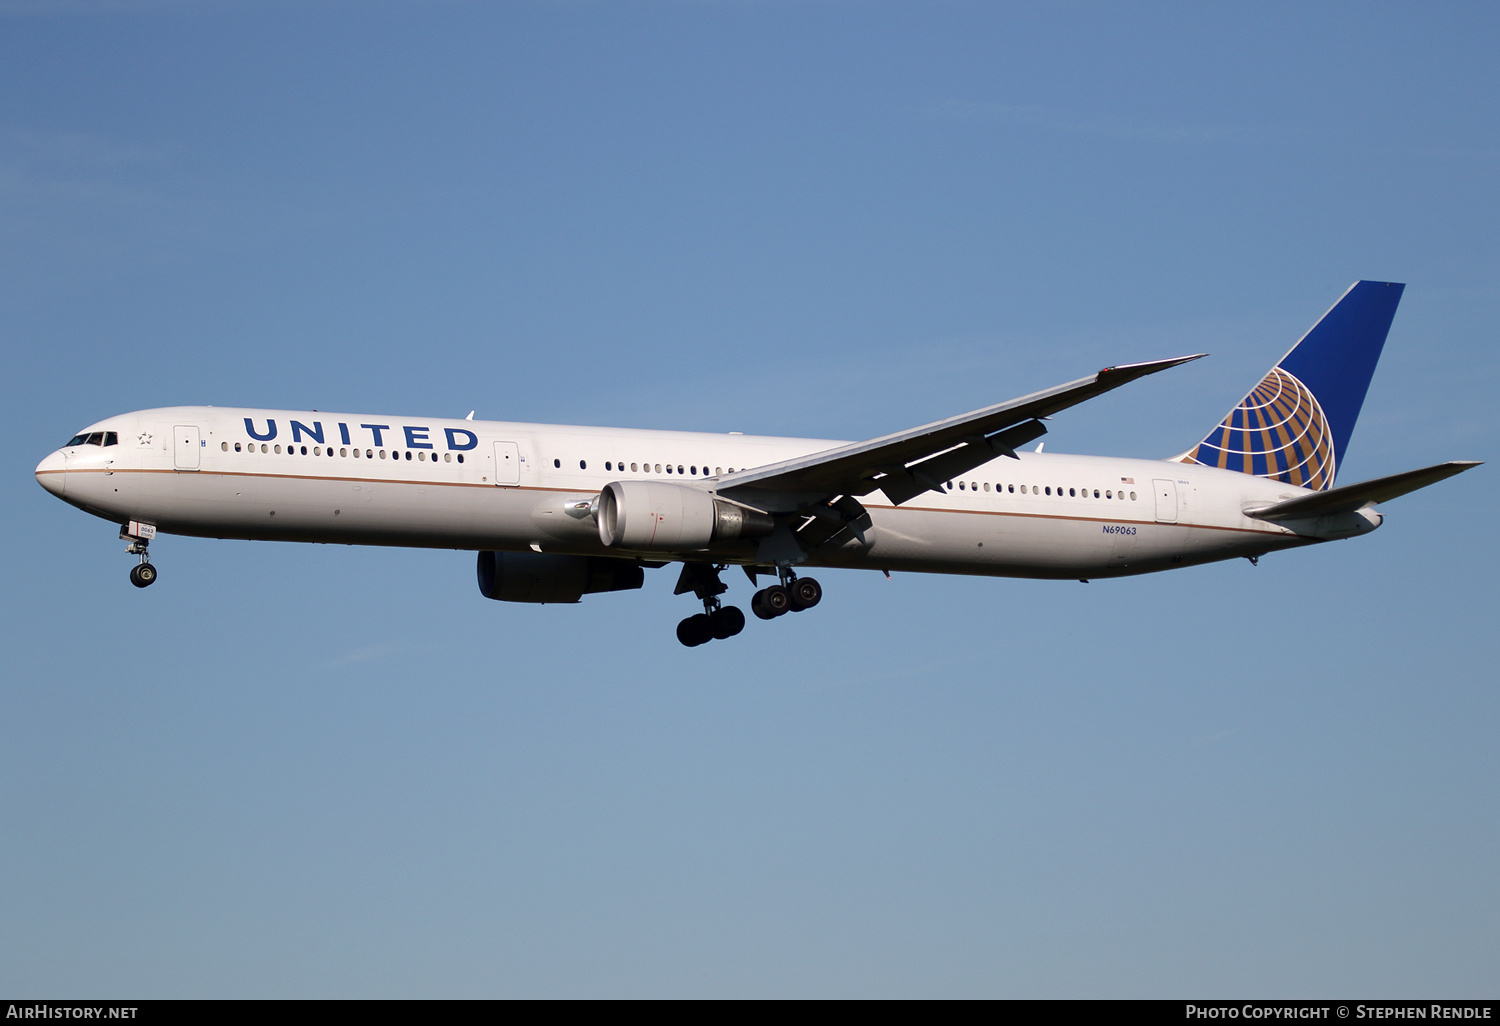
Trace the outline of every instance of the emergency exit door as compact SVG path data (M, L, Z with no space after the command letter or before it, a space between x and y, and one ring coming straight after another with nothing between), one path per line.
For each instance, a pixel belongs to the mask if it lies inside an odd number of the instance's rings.
M196 425L178 425L173 427L174 441L174 466L176 470L197 471L200 467L200 451L202 447L199 429Z
M1178 512L1178 498L1176 482L1172 480L1162 479L1157 479L1153 481L1155 497L1155 520L1160 523L1176 523Z
M518 444L514 442L499 441L494 443L494 484L505 486L514 486L520 483L520 462Z

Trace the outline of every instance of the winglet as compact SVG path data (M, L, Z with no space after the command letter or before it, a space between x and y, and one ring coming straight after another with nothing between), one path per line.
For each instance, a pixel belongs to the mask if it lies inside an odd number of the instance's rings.
M1130 380L1197 360L1206 357L1208 353L1200 353L1180 357L1161 360L1111 366L1102 369L1097 373L1101 382L1105 375L1125 374L1125 381L1117 382L1111 377L1111 385L1122 384Z

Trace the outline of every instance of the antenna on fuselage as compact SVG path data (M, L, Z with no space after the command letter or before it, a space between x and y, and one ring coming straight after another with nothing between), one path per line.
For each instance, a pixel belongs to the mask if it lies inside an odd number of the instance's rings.
M471 410L466 417L465 420L472 421L474 416L475 411Z

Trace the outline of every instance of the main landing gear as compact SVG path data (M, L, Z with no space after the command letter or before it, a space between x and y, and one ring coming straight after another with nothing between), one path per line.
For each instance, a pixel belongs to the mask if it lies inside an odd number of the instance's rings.
M155 532L155 528L148 525L127 525L121 529L120 539L131 542L126 548L127 553L139 556L139 562L129 573L130 582L138 588L146 588L156 581L158 574L156 568L150 563L148 551L149 543ZM132 527L141 532L132 534Z
M691 590L703 602L705 611L686 618L679 623L676 632L678 640L686 647L697 647L711 640L723 640L736 635L743 630L746 622L743 612L735 606L722 606L718 596L728 589L718 575L724 567L710 564L689 563L684 565L674 594L682 594Z
M696 647L714 639L723 640L738 634L744 629L746 618L738 607L721 605L718 596L728 589L719 576L725 566L705 563L686 563L683 568L674 594L694 593L703 602L705 611L682 620L677 627L677 638L685 647ZM818 604L822 597L822 588L814 578L798 578L790 567L778 567L779 583L757 591L750 606L757 617L768 620L786 613L808 609ZM747 574L755 581L755 568L746 567Z
M755 594L751 603L752 612L761 619L769 620L789 612L798 612L811 608L819 603L822 597L822 588L814 578L798 578L790 567L779 567L778 572L781 583L762 589Z

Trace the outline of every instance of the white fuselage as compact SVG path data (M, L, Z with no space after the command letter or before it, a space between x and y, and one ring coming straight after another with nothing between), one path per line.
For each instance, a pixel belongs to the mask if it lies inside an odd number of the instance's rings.
M176 407L135 412L100 421L85 432L115 432L116 445L70 445L46 457L36 470L39 483L73 505L118 523L140 521L167 533L226 538L624 556L754 563L753 549L640 554L605 548L587 505L611 481L660 480L712 489L719 476L830 449L845 443L830 440L212 407ZM1133 574L1265 552L1373 529L1380 521L1374 512L1336 524L1279 526L1248 517L1243 510L1304 494L1308 490L1231 471L1168 461L1022 452L1019 459L997 458L938 492L926 492L897 508L877 490L862 498L874 525L857 544L811 552L806 565L1043 578L1089 578Z

